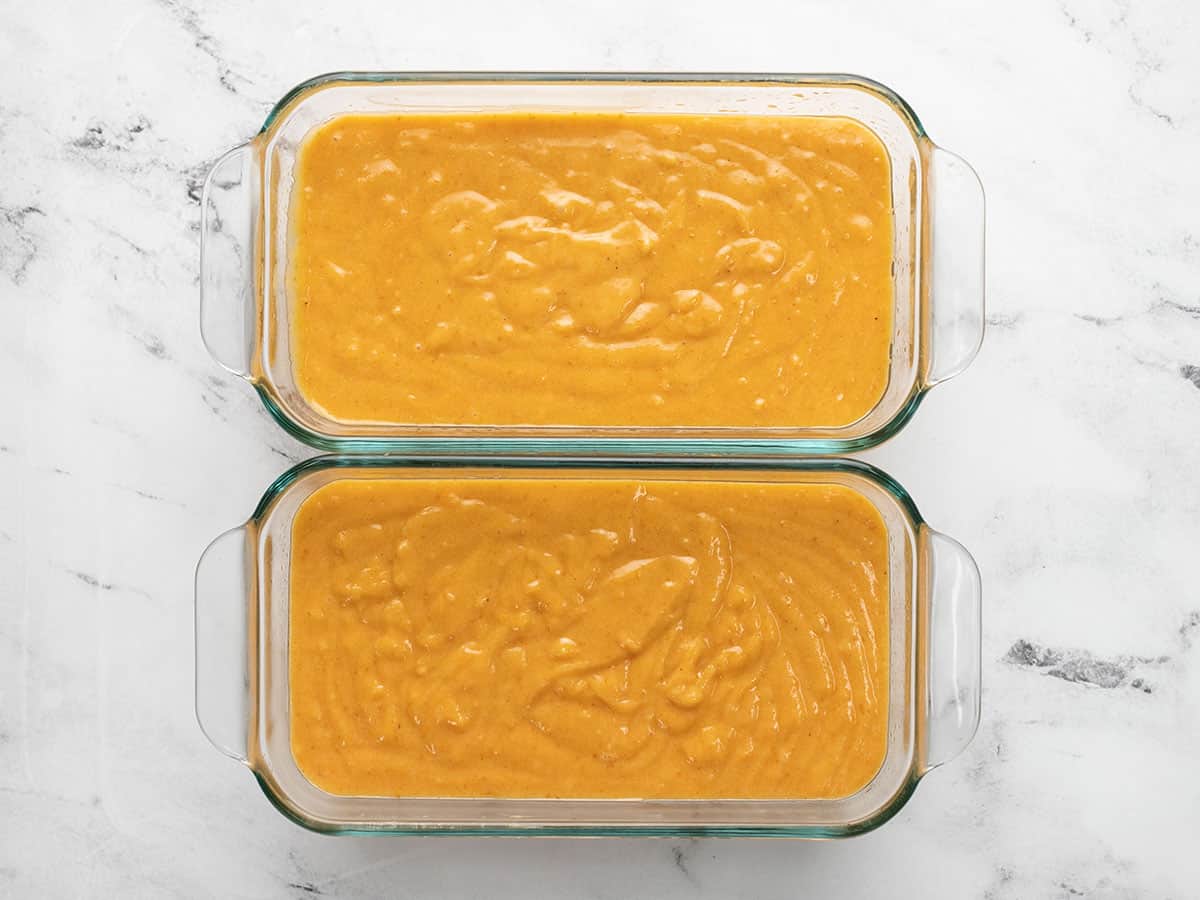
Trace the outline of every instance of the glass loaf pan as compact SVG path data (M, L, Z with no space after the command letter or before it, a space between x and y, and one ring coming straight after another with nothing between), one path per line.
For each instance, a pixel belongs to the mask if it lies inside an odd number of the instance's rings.
M960 544L926 526L907 492L885 474L862 462L814 460L702 461L685 459L580 461L566 457L541 459L445 457L408 458L359 456L315 458L286 472L266 491L250 521L218 537L205 551L196 571L196 710L201 726L215 747L250 766L265 792L283 814L309 828L328 833L599 835L720 835L838 837L860 833L881 825L902 807L925 772L961 753L976 732L980 699L980 578L972 557ZM866 787L849 797L835 800L721 800L388 798L335 796L318 789L301 774L291 753L289 709L289 587L291 526L299 505L318 488L336 479L435 478L617 478L842 484L863 494L879 511L887 528L890 581L888 746L881 769Z
M455 451L467 437L496 452L717 453L734 449L745 454L841 453L871 446L894 434L914 412L926 390L965 369L978 350L984 327L984 197L978 177L962 159L934 145L912 109L893 91L868 79L841 75L742 74L344 73L319 76L296 87L277 103L256 137L222 157L208 174L202 201L201 316L203 338L213 358L254 385L269 411L291 434L318 448L342 452ZM871 128L886 146L892 166L894 307L888 385L876 406L858 421L839 427L643 427L434 425L345 423L331 418L306 400L295 384L286 289L289 200L299 145L312 129L338 115L357 112L483 112L515 109L849 117Z

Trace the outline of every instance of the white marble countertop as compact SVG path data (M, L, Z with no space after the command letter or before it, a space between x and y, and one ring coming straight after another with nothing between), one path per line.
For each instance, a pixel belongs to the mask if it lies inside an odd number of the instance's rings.
M493 0L433 4L118 0L103 4L6 4L0 12L0 693L0 896L138 896L773 897L1192 897L1200 883L1200 594L1194 569L1200 537L1200 92L1200 17L1188 0L1015 0L1009 3L764 3L527 3L520 14ZM276 429L248 386L223 372L203 352L197 329L197 186L214 157L254 133L274 99L308 75L341 68L855 71L891 84L915 106L937 141L967 157L989 192L989 338L972 369L932 394L910 427L871 457L909 487L929 521L973 549L985 578L984 723L967 754L928 776L900 817L854 841L335 839L305 833L273 810L248 772L212 749L196 726L192 701L192 573L199 552L215 534L245 519L270 479L308 452Z

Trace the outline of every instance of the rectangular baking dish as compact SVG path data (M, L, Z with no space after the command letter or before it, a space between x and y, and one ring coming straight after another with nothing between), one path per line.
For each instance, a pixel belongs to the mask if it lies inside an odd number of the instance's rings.
M196 709L201 728L218 749L250 766L266 794L285 815L310 829L329 833L611 835L721 835L839 837L871 830L898 812L926 771L956 756L970 741L978 725L980 696L980 578L975 562L961 545L925 525L907 492L883 473L861 462L816 460L715 462L683 459L654 461L439 457L409 458L360 456L315 458L286 472L267 490L250 521L218 537L201 556L196 575ZM861 493L880 511L887 528L890 581L889 697L887 750L881 769L868 785L848 798L832 800L720 800L395 798L334 796L317 788L302 775L291 753L289 709L289 586L291 526L299 505L318 488L336 479L439 477L457 478L656 479L738 482L795 482L845 485Z
M496 452L705 453L734 449L750 454L839 453L869 447L891 436L908 420L927 389L963 370L976 354L983 335L984 198L978 177L962 159L933 145L910 106L891 90L867 79L846 75L686 74L338 73L315 78L296 87L276 105L256 137L222 157L210 171L203 191L201 250L201 327L206 346L217 362L253 383L270 413L294 436L318 448L342 452L459 451L464 438L475 439L477 448ZM894 311L887 386L875 408L850 425L820 428L515 426L351 423L335 420L307 401L295 383L287 296L288 210L298 150L308 132L340 114L368 112L412 113L495 112L512 110L548 110L848 117L874 130L888 151L892 170Z

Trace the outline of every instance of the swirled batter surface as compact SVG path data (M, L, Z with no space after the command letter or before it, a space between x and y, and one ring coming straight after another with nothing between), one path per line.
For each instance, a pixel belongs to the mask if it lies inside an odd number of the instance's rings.
M482 480L339 480L306 498L294 521L290 578L290 704L292 749L300 769L316 786L341 795L708 798L829 798L849 795L869 782L885 758L888 711L888 576L886 528L876 508L855 489L830 485L515 478Z
M423 424L718 426L810 427L847 425L867 414L883 396L888 376L893 302L891 168L885 147L867 127L845 118L534 113L340 116L310 133L299 152L290 211L289 291L295 377L305 398L338 420Z

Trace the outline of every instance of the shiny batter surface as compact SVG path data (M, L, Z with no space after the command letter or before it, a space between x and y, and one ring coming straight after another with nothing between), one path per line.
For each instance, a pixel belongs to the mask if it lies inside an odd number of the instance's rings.
M831 798L849 795L869 783L886 754L888 706L888 573L886 527L878 511L860 493L842 486L603 480L392 480L337 480L306 498L294 521L290 578L290 704L292 749L300 769L316 786L341 795L422 796L721 798Z
M538 113L342 116L312 131L300 148L289 215L289 289L295 377L304 397L337 420L375 423L802 427L848 425L868 413L884 394L888 375L893 303L890 162L880 139L858 122L841 118Z

